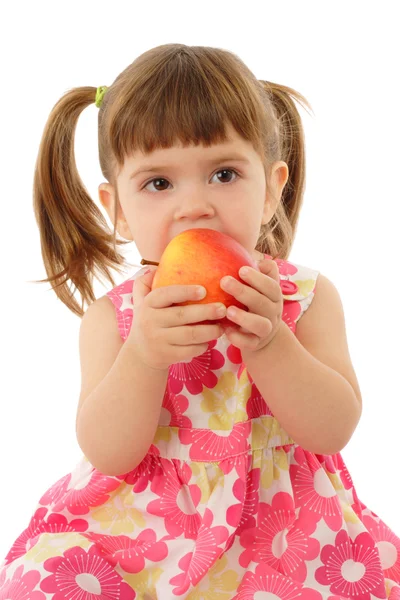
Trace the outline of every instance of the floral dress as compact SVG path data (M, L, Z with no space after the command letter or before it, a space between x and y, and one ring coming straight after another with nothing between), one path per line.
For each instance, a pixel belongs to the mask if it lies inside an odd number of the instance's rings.
M400 538L359 499L341 454L319 455L303 449L281 428L242 362L240 351L223 336L209 343L206 353L189 361L171 365L155 437L143 461L133 470L119 476L107 476L96 470L84 456L72 471L61 478L42 495L26 529L16 539L0 568L0 600L123 600L140 599L273 600L400 599ZM312 302L318 271L277 258L284 300L283 319L295 335L297 322ZM134 282L143 269L107 293L115 308L119 331L124 341L129 333L134 311L132 293Z

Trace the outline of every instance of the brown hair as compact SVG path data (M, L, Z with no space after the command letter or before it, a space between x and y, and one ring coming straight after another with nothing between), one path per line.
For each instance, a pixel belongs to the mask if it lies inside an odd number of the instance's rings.
M302 121L293 99L313 110L304 97L291 88L266 81L259 81L236 55L220 48L166 44L151 49L140 56L120 74L106 91L98 115L99 161L103 175L115 188L117 200L112 233L99 209L89 195L78 173L74 153L74 138L78 119L83 109L95 101L97 87L80 87L67 91L52 109L43 132L34 173L34 213L40 231L41 251L48 278L34 282L50 282L57 295L78 317L84 315L83 304L94 302L93 279L96 271L115 285L110 268L120 271L128 263L116 247L130 242L116 239L116 219L119 202L116 179L126 157L137 149L147 154L158 148L168 148L177 143L209 146L227 140L225 126L229 122L244 139L251 142L264 161L267 187L269 169L274 161L283 160L288 164L289 176L275 214L267 225L262 226L256 249L277 258L287 259L294 239L305 187L305 145ZM69 279L82 296L81 308L67 284Z

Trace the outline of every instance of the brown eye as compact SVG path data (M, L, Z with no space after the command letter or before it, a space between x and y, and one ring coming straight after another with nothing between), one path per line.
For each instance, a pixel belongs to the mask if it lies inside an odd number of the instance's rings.
M216 172L215 175L217 175L220 173L224 174L223 177L224 179L226 176L226 174L233 173L237 174L234 170L230 169L223 169ZM221 182L223 183L230 183L231 179L231 177L228 177L229 181L228 182L224 181ZM221 181L221 179L218 180Z
M144 189L151 183L155 182L154 185L159 185L159 182L166 182L167 180L163 178L155 178L146 183L143 189ZM164 191L163 189L159 190L157 187L157 191Z

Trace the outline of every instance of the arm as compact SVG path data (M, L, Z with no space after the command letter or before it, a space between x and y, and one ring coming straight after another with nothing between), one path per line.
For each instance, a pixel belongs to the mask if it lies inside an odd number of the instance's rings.
M310 306L298 322L296 336L283 321L276 335L268 345L257 353L244 353L243 358L249 372L272 412L286 432L303 448L319 454L333 454L340 451L348 442L361 416L361 395L348 352L343 311L339 295L336 289L328 279L320 274L317 281L314 298Z
M107 475L120 475L128 472L137 466L144 457L150 446L157 428L169 370L156 370L142 364L137 355L134 345L127 340L122 347L111 369L100 383L87 397L77 418L76 431L79 444L86 457L99 471Z
M150 270L135 280L132 296L136 316L123 345L115 325L115 311L109 299L105 296L91 304L83 317L80 330L80 348L82 379L81 391L76 421L76 432L79 445L92 464L100 471L107 475L121 475L129 472L141 462L151 446L157 427L168 378L170 365L202 355L208 348L209 341L222 334L222 327L216 323L201 325L201 321L218 319L217 303L200 304L196 303L182 307L172 305L198 299L198 287L194 285L169 285L150 290L155 271Z

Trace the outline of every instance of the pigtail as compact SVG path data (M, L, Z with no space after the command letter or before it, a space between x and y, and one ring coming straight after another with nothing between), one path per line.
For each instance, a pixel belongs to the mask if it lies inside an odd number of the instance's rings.
M125 258L116 250L116 245L124 245L130 241L116 240L116 233L111 232L103 215L88 193L77 171L74 150L75 131L79 116L86 107L96 100L96 87L82 87L70 90L58 101L52 110L45 126L40 145L34 172L33 203L35 216L40 232L41 252L48 279L33 281L37 283L49 282L59 298L69 309L79 316L84 314L83 305L85 301L88 305L95 300L93 289L93 276L95 271L103 275L114 286L115 282L108 268L121 272L120 265L125 265ZM69 279L82 296L82 306L78 304L68 284Z
M274 109L277 121L277 128L274 135L270 135L268 154L276 160L283 160L288 164L289 178L283 190L281 201L275 214L262 233L257 246L264 253L267 248L272 256L278 256L283 259L287 259L296 233L300 211L303 203L305 184L306 166L305 137L301 117L297 109L294 99L298 101L303 107L307 107L313 112L312 108L307 100L297 91L289 87L267 81L260 81Z

